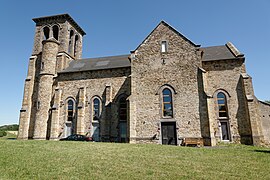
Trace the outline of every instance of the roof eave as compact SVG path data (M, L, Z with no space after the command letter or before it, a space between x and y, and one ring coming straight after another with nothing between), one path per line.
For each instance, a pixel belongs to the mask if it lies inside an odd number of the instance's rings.
M58 19L63 18L61 19L66 19L68 21L76 28L79 33L81 33L82 36L86 35L86 34L83 29L79 26L69 14L58 14L60 15L46 16L41 17L37 18L33 18L32 20L36 23L39 23L46 20Z

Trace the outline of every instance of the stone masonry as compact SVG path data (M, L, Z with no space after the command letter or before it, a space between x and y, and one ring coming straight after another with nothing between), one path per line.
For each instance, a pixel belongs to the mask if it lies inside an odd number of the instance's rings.
M165 22L161 21L136 49L129 54L125 55L96 58L82 59L82 40L85 33L79 25L67 14L62 14L32 19L36 24L33 52L29 60L27 77L25 81L24 94L20 116L18 139L42 139L57 140L72 134L80 134L93 137L95 141L137 143L151 143L175 145L179 145L187 139L201 139L205 145L215 146L219 142L228 142L259 145L270 144L270 105L260 101L255 97L251 77L247 74L245 66L245 57L230 43L221 46L201 47L195 44Z

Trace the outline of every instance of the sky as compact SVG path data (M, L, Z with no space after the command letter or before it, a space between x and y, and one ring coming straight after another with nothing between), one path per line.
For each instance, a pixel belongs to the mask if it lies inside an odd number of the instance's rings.
M202 1L194 0L138 0L134 1L128 0L100 0L96 1L92 0L50 0L45 1L37 0L2 0L0 3L0 20L1 24L0 29L1 39L0 43L1 61L0 69L1 83L0 94L1 98L0 109L0 125L19 123L19 111L21 107L24 87L24 82L27 73L29 57L31 56L34 39L35 24L32 20L32 18L66 13L70 14L73 18L84 30L87 33L83 40L83 58L97 57L126 54L135 49L143 40L156 26L162 20L164 20L196 44L200 44L202 47L219 45L223 45L230 41L247 57L245 62L248 74L253 78L253 83L256 97L261 100L270 100L270 82L269 78L270 58L269 48L270 36L270 0L264 0L251 1L243 0L226 0L221 1L213 0L206 0Z

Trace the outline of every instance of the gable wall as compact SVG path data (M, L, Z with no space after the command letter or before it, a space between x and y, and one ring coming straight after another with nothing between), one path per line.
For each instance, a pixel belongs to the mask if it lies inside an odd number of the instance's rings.
M134 113L131 112L131 122L134 126L131 127L131 140L138 141L146 141L157 135L155 142L160 142L160 121L176 121L177 131L178 138L189 137L201 137L199 110L199 101L197 77L198 69L200 65L200 61L198 57L196 48L187 41L174 32L166 26L161 23L135 52L135 59L132 60L132 81L131 85L132 89L131 107L134 108ZM173 95L174 117L171 119L166 119L162 118L161 103L162 99L159 90L164 84L169 84L178 93ZM165 39L168 43L168 53L161 53L161 43ZM164 58L165 64L162 63Z

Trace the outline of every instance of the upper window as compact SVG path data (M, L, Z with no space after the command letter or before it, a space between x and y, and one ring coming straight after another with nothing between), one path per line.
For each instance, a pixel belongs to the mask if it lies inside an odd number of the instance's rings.
M69 40L69 44L68 53L71 53L72 51L72 40L74 33L74 31L72 30L70 30Z
M74 56L75 58L77 54L77 50L78 42L79 38L77 34L75 37L74 48Z
M93 101L93 120L99 120L100 118L100 106L101 104L99 99L98 98L94 98Z
M44 35L43 39L46 40L49 38L50 30L47 26L43 28L43 31Z
M163 101L163 116L166 117L173 117L173 110L172 97L172 93L170 89L166 88L162 91Z
M72 100L68 100L68 105L67 110L68 108L67 119L69 121L73 121L74 111L74 102Z
M162 41L161 44L161 52L163 53L167 52L168 48L167 45L167 41Z
M224 117L222 118L227 117L228 117L227 107L227 103L225 94L221 92L220 91L217 95L218 108L219 112L219 117Z
M59 33L59 29L57 25L54 25L52 29L53 29L53 36L57 41L58 39Z

